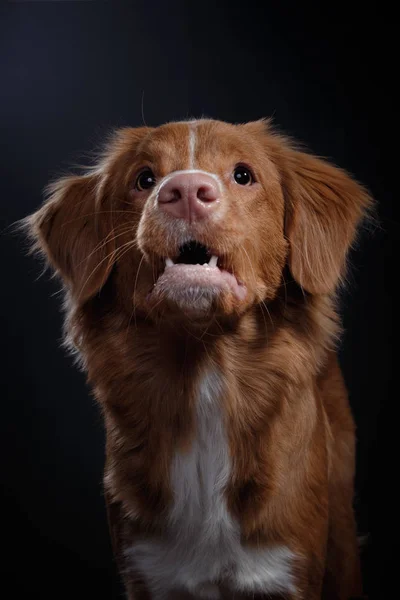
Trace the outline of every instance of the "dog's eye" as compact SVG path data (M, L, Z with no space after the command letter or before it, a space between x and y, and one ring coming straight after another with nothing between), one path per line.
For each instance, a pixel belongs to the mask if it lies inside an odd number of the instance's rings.
M138 191L143 191L149 189L155 185L155 177L153 173L150 169L146 169L141 172L138 176L136 180L135 187Z
M254 179L250 169L244 166L237 166L234 171L233 175L235 182L239 184L240 185L251 185L254 181Z

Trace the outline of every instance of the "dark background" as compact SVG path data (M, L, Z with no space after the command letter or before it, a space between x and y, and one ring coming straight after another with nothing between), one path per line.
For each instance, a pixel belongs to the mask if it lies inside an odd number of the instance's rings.
M85 154L96 147L110 128L123 125L160 124L164 121L204 115L230 121L245 121L273 115L277 124L315 151L350 171L369 188L377 200L380 226L373 235L365 234L352 258L351 287L343 298L344 334L341 359L358 428L357 513L360 533L371 533L364 557L365 585L371 597L384 598L389 587L392 527L395 520L395 437L390 432L394 349L394 297L399 226L394 196L398 167L394 89L397 68L395 18L382 8L330 5L319 8L301 3L265 2L258 7L250 3L196 2L14 2L1 7L1 176L0 180L1 308L1 432L2 546L6 553L4 583L13 591L4 597L75 598L118 598L118 585L110 549L102 494L103 432L100 415L83 378L60 348L61 323L58 285L46 276L37 280L41 266L26 256L23 242L7 227L39 207L44 184L72 164L86 162ZM382 459L377 459L378 426L384 439L394 443Z

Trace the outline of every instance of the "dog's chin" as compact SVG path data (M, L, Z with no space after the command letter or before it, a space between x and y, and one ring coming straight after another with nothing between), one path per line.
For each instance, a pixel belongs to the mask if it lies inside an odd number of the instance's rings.
M207 265L197 265L177 264L165 268L147 298L150 310L155 309L160 316L177 319L187 319L192 322L203 323L208 321L216 316L228 316L236 312L245 301L247 294L247 290L244 284L238 281L233 274L221 269Z

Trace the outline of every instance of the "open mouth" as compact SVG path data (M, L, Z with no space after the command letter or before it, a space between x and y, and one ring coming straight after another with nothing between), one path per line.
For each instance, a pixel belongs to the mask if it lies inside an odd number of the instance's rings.
M151 293L152 299L163 298L173 302L186 312L191 311L199 313L207 312L211 307L215 299L222 294L227 294L240 301L244 300L247 294L246 286L239 281L233 272L227 269L225 264L226 258L215 255L209 248L193 239L180 247L177 254L173 259L169 257L165 258L165 268L158 278Z
M218 264L218 256L212 255L208 248L202 244L196 241L191 241L179 247L179 252L177 257L174 261L170 258L165 258L165 263L166 267L171 267L178 264L193 265L201 265L204 267L216 268Z

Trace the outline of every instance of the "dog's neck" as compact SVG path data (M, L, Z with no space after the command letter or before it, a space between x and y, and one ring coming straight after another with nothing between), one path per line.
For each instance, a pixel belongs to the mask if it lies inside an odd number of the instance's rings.
M326 350L333 346L338 332L337 316L331 298L307 296L290 282L281 288L274 301L267 305L263 303L255 306L240 318L233 320L214 320L203 325L177 321L155 322L128 311L106 290L91 303L84 307L70 319L70 331L79 341L91 384L96 387L110 375L109 387L113 389L121 379L131 382L147 378L155 392L167 385L180 385L186 387L206 369L217 367L223 376L228 362L235 360L245 369L259 353L272 352L281 344L292 344L301 350L301 355L305 357L304 376L316 374L316 368L323 363ZM313 329L316 334L311 347L307 333ZM294 373L294 365L286 364L286 371ZM80 337L80 331L86 332L85 338ZM115 370L110 369L110 365L115 365Z
M79 331L86 332L79 340L89 381L100 404L107 407L105 412L108 446L112 449L111 455L120 462L119 477L129 477L132 472L137 473L137 482L146 481L148 489L144 491L131 481L115 483L115 489L129 490L133 497L140 499L143 522L149 526L171 501L167 472L176 451L189 449L196 431L196 409L202 384L206 379L210 384L218 374L218 393L216 397L226 420L231 444L237 445L238 456L252 456L257 431L273 424L275 415L282 409L293 411L287 420L295 422L297 411L306 410L298 402L300 396L306 397L315 376L322 367L337 329L336 317L329 298L323 297L304 298L302 305L292 300L290 289L268 306L255 306L237 322L214 323L204 331L189 330L185 327L169 326L138 318L134 319L105 294L83 309L70 320L79 338ZM229 495L232 512L253 514L258 509L254 502L247 504L248 491L254 499L258 490L245 490L245 480L248 475L248 464L236 472L236 485ZM311 329L318 333L310 338L305 332Z

